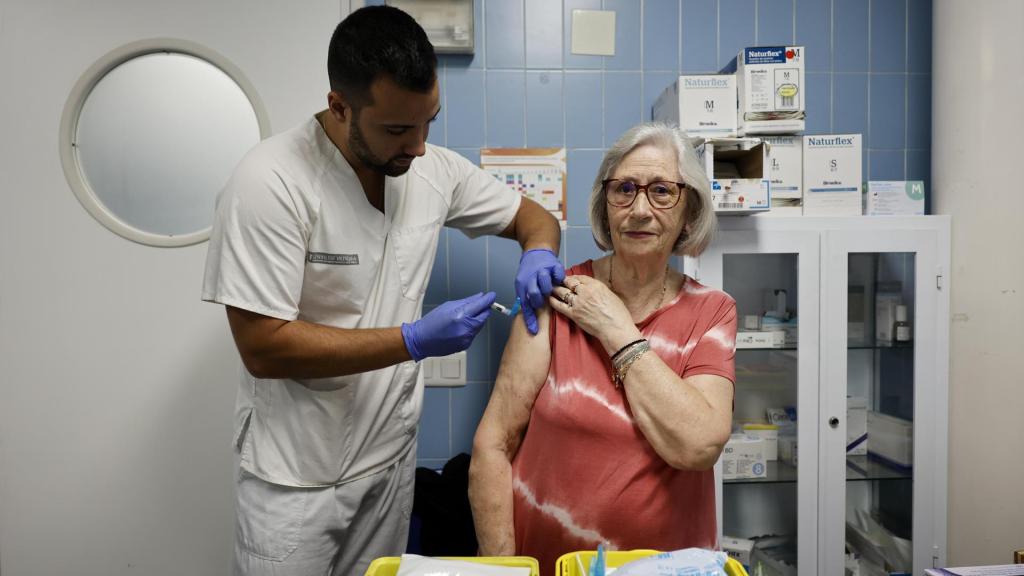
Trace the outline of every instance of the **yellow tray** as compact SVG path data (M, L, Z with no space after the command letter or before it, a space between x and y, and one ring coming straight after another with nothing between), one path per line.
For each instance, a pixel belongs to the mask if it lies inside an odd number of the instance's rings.
M444 559L456 560L510 567L528 567L532 576L539 576L539 565L537 560L531 557L521 556L506 556L502 557L444 557ZM401 559L400 557L382 557L374 560L367 569L365 576L393 576L397 574Z
M590 563L596 555L596 551L592 550L572 552L563 555L557 560L556 569L556 576L588 576L581 572L576 561L576 554L580 556L585 568L589 568ZM630 551L605 551L605 562L607 567L618 567L631 561L660 553L655 550L634 550ZM725 571L728 576L749 576L742 565L733 558L729 558L725 566Z

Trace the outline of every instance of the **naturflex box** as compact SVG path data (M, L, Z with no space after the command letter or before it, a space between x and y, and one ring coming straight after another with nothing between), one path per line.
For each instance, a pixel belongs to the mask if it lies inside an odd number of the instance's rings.
M654 120L680 126L690 136L720 137L736 136L737 132L737 92L735 75L683 75L665 89L653 106L652 115Z
M758 138L718 138L707 140L696 147L697 154L704 167L711 184L713 206L716 213L747 214L770 209L770 184L767 146Z
M839 134L835 135L808 135L803 137L803 182L804 192L803 211L804 215L828 215L845 216L862 214L862 142L860 134Z
M769 143L771 208L768 212L762 212L759 216L800 216L803 212L803 144L802 137L793 135L775 135L762 137L763 142Z
M800 46L745 47L737 56L735 71L737 79L739 134L743 135L758 134L790 134L804 131L805 126L804 65L804 47Z

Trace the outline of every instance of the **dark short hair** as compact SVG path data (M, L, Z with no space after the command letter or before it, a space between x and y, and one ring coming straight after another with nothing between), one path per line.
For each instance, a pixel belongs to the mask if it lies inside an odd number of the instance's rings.
M432 45L423 29L411 16L399 9L385 5L363 7L353 12L336 27L330 42L328 58L328 73L331 90L340 92L356 106L372 104L370 86L382 75L388 75L399 87L416 92L429 92L436 79L437 59Z

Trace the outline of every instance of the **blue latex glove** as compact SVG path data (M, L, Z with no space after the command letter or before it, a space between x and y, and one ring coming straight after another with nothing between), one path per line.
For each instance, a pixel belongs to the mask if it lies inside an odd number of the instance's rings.
M426 357L448 355L467 349L490 315L490 306L495 300L496 296L495 292L481 293L463 299L445 302L415 322L402 324L401 329L406 347L412 358L417 362Z
M545 249L532 249L523 253L515 281L515 289L517 297L521 300L523 317L529 332L535 335L538 331L538 327L535 310L541 308L546 304L546 300L554 285L560 285L565 277L564 267L552 250Z

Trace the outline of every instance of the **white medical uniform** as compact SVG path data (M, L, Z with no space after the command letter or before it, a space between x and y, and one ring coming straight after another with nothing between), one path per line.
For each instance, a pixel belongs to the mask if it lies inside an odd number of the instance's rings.
M245 156L219 197L208 250L202 299L286 320L300 320L342 328L394 327L419 317L442 226L458 227L470 236L499 233L511 223L522 198L455 152L427 144L425 156L415 159L406 175L385 179L384 214L369 204L356 174L313 117L300 126L262 142ZM244 473L239 481L255 478L280 487L338 487L380 475L402 461L412 468L424 385L416 363L411 361L369 372L342 377L304 380L254 378L243 369L235 416L236 444ZM258 557L283 563L292 550L276 555L256 551ZM411 496L411 482L399 487L399 497ZM402 552L405 530L397 548L388 553ZM381 522L397 521L397 513ZM381 495L397 497L387 489Z

